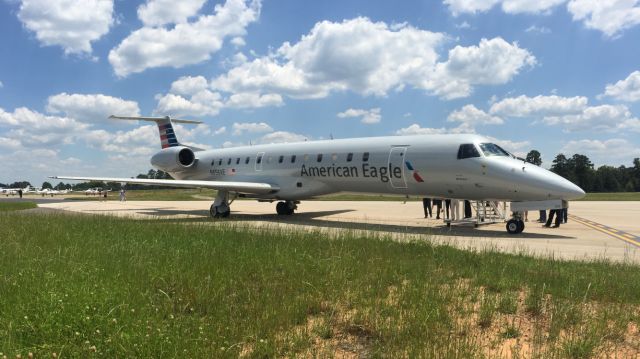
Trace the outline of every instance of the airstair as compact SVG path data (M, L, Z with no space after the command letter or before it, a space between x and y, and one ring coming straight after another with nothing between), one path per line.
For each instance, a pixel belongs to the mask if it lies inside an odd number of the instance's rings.
M506 202L490 201L470 201L472 212L472 217L459 219L454 221L449 218L445 220L446 226L466 224L472 224L476 227L483 225L505 222L507 218L507 207ZM464 218L464 201L461 201L460 208Z

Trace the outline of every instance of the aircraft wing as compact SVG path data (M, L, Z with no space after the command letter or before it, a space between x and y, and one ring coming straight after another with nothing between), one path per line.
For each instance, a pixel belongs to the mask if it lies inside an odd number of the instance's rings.
M126 178L94 177L80 177L58 176L52 176L52 179L78 180L89 181L110 182L129 183L145 185L167 186L174 187L197 188L207 188L219 190L226 190L236 192L256 194L266 194L273 193L279 190L279 187L266 183L247 182L235 181L215 181L193 180L176 180L154 179Z

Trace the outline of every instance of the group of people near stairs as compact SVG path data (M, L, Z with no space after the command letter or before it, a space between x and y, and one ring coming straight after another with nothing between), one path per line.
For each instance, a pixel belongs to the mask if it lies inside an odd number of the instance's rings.
M471 202L467 200L433 198L423 198L424 218L433 218L434 206L436 219L440 219L442 213L444 219L459 220L465 218L472 218Z

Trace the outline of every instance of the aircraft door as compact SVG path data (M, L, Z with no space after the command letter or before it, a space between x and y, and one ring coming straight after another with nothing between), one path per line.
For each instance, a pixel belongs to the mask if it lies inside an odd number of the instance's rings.
M407 148L406 146L395 146L390 149L388 164L390 183L393 188L402 189L406 189L407 187L405 176L405 159Z
M262 166L264 159L265 152L258 152L256 156L255 167L255 171L262 171Z

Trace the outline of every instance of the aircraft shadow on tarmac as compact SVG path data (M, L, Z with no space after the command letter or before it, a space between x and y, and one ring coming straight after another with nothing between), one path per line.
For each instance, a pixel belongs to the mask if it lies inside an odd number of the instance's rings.
M350 220L340 220L322 219L321 217L351 212L354 210L342 210L307 212L300 212L290 216L286 216L274 214L249 214L233 212L230 218L220 220L231 223L263 221L296 225L301 225L322 228L329 228L405 234L426 234L450 237L480 237L524 239L528 238L547 239L570 239L574 237L555 234L531 233L524 232L517 235L510 235L500 225L500 230L486 229L479 230L470 226L456 226L448 227L442 224L435 224L430 221L423 226L390 224L368 223ZM151 211L139 212L145 214L154 215L160 217L178 214L186 214L206 217L198 218L165 219L171 222L209 222L213 220L208 217L208 212L200 210L184 211L158 209Z

